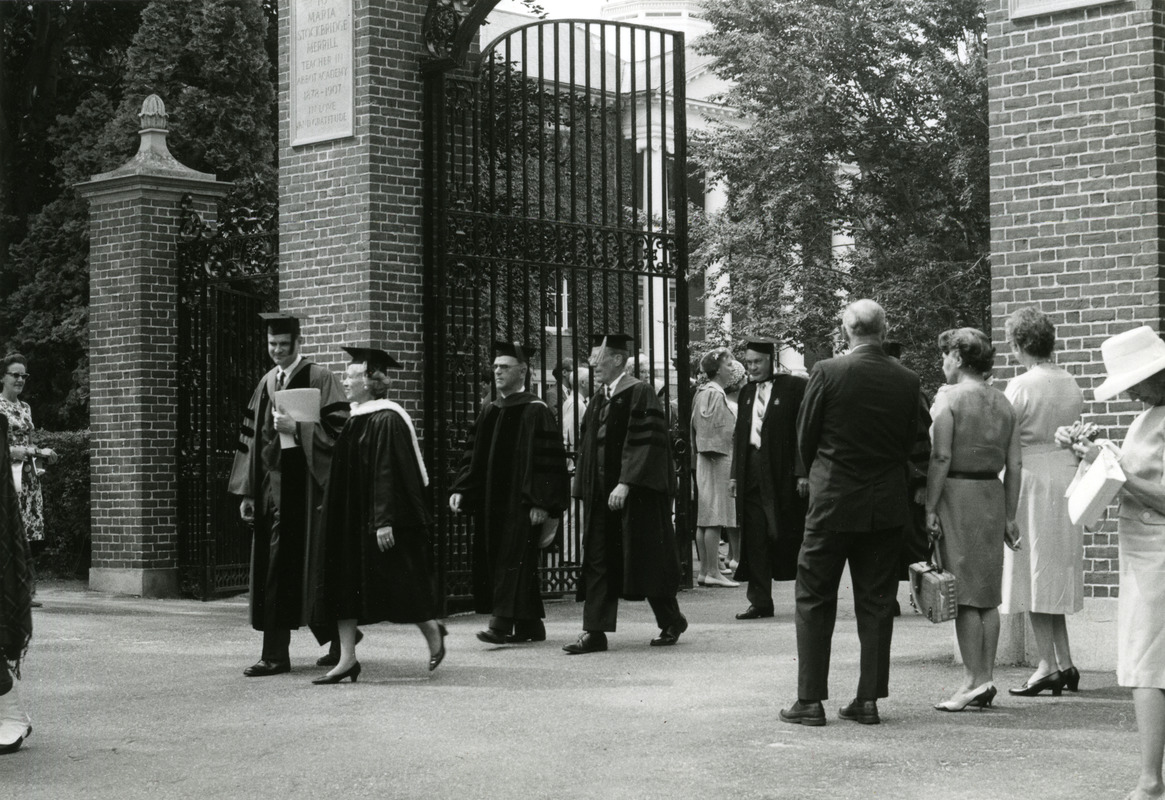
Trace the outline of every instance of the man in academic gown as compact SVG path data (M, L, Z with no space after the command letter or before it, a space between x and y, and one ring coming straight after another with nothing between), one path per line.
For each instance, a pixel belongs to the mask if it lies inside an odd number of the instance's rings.
M732 474L741 533L741 553L735 579L747 582L748 609L736 615L736 619L747 620L773 616L772 580L788 581L796 579L797 559L803 536L808 490L806 472L799 456L796 432L796 420L807 382L799 376L774 373L777 345L774 340L757 338L747 342L744 363L751 380L739 393L737 421L735 425Z
M676 600L681 570L671 512L675 488L666 416L652 387L627 374L630 337L625 334L596 335L589 363L595 380L602 386L591 401L584 418L575 490L586 508L579 599L584 600L583 635L563 648L570 655L607 650L606 633L615 631L619 597L628 600L648 600L661 632L650 645L670 647L689 626Z
M525 389L530 362L535 352L516 343L497 342L494 346L493 375L499 398L486 404L473 427L449 501L451 510L475 514L472 560L475 611L492 614L488 627L476 635L479 640L494 645L545 640L544 611L537 572L542 529L549 519L560 518L570 499L564 452L556 418L547 404Z
M298 318L281 314L260 314L267 333L268 352L275 366L261 379L247 407L227 491L242 497L240 512L243 519L254 523L250 594L251 626L264 633L260 661L243 671L250 678L290 672L290 632L309 621L310 609L306 606L307 561L330 468L333 443L348 415L348 405L340 382L331 371L306 359L300 352L302 340ZM273 399L278 391L315 388L320 394L320 423L298 422L276 409ZM336 643L335 635L317 631L317 638ZM282 447L279 433L290 436L294 446ZM320 659L325 665L332 653Z

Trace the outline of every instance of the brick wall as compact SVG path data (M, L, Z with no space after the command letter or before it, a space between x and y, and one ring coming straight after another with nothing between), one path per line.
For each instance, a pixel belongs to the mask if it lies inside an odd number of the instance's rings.
M175 570L177 563L175 448L176 434L176 304L175 247L179 230L179 200L185 191L198 191L189 185L169 186L163 181L136 178L116 180L90 195L90 312L92 559L93 570ZM195 209L207 216L215 215L214 198L196 197Z
M289 78L289 0L280 1L280 309L304 315L305 352L315 360L339 370L345 362L340 344L381 343L405 365L392 394L423 428L421 380L423 370L422 317L422 218L421 61L423 50L421 26L427 4L424 0L354 0L355 137L295 147L290 147Z
M1145 323L1161 331L1162 137L1157 124L1161 104L1163 15L1151 0L1137 0L1010 22L1007 17L1007 0L987 0L990 101L993 339L1003 343L1006 316L1022 305L1035 305L1053 317L1059 341L1058 362L1076 375L1088 400L1104 376L1099 344L1111 335ZM1103 532L1085 536L1086 594L1095 597L1116 596L1116 529L1111 523ZM1090 402L1085 412L1118 442L1141 406L1118 399L1108 403ZM1014 366L998 371L1004 380L1014 374Z

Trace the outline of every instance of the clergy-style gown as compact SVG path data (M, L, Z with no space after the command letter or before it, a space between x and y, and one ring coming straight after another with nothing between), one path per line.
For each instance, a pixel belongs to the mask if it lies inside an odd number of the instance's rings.
M584 601L584 631L615 631L618 597L629 600L650 600L661 630L682 618L674 599L679 586L680 566L671 510L674 485L667 419L651 386L624 374L610 400L601 391L594 396L584 417L575 492L586 503L582 579L579 585L579 599ZM610 511L607 498L620 482L629 486L629 493L622 511Z
M565 455L557 423L550 407L531 393L522 391L486 404L474 425L451 493L462 494L461 510L474 515L474 533L472 546L473 590L476 612L520 620L542 620L544 613L537 573L539 528L530 524L529 513L534 506L546 510L551 517L560 517L570 500Z
M308 622L310 611L306 601L307 561L313 533L318 523L318 512L328 478L334 441L348 414L349 405L338 379L328 370L303 358L287 378L283 389L317 388L320 392L320 424L298 423L302 445L282 450L272 417L272 397L276 390L277 369L270 370L259 383L246 410L228 487L229 493L255 498L254 538L252 551L250 605L252 627L259 631L293 630Z
M384 621L399 623L420 623L437 617L435 589L429 551L429 530L433 521L424 497L427 480L411 420L397 404L387 400L373 400L355 406L337 441L320 523L320 532L312 559L312 623L322 629L341 619L355 619L361 625ZM392 526L395 545L382 552L376 540L379 527Z

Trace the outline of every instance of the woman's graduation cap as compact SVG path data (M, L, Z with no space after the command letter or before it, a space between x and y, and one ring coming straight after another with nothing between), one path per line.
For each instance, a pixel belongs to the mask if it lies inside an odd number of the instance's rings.
M300 336L300 323L297 317L280 312L260 312L259 316L265 329L272 335L290 334L294 337Z
M403 366L386 352L378 348L343 346L342 348L351 356L353 363L365 363L370 372L385 372L391 369L399 369Z
M495 341L493 344L493 354L494 358L504 356L513 357L520 363L530 364L538 351L533 348L526 347L516 342L511 343L509 342Z

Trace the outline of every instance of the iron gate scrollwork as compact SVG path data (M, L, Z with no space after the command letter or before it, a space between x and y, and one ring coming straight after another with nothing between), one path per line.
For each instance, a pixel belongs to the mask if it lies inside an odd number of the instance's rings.
M592 333L630 332L638 345L633 369L663 395L672 430L679 486L675 511L678 540L690 569L690 478L686 421L689 417L688 306L686 281L686 139L684 41L681 33L627 23L570 20L533 23L510 31L485 46L466 68L454 70L443 60L426 77L427 328L430 332L426 372L426 458L432 466L439 527L437 554L442 594L453 605L463 605L471 595L471 521L451 514L443 502L473 420L493 391L489 375L492 340L518 341L538 347L530 387L553 405L569 449L577 441L579 417L564 420L559 405L565 393L554 371L566 358L585 366ZM545 595L574 590L581 565L581 509L576 506L564 519L562 544L545 555L540 571ZM582 385L580 394L586 398L595 387Z
M177 457L179 574L183 593L203 600L248 589L251 538L227 492L227 484L238 441L240 419L258 379L270 366L265 357L265 337L256 315L278 309L278 244L273 207L241 227L259 232L227 234L224 229L238 230L239 225L208 227L186 201L178 250L178 370L179 376Z

